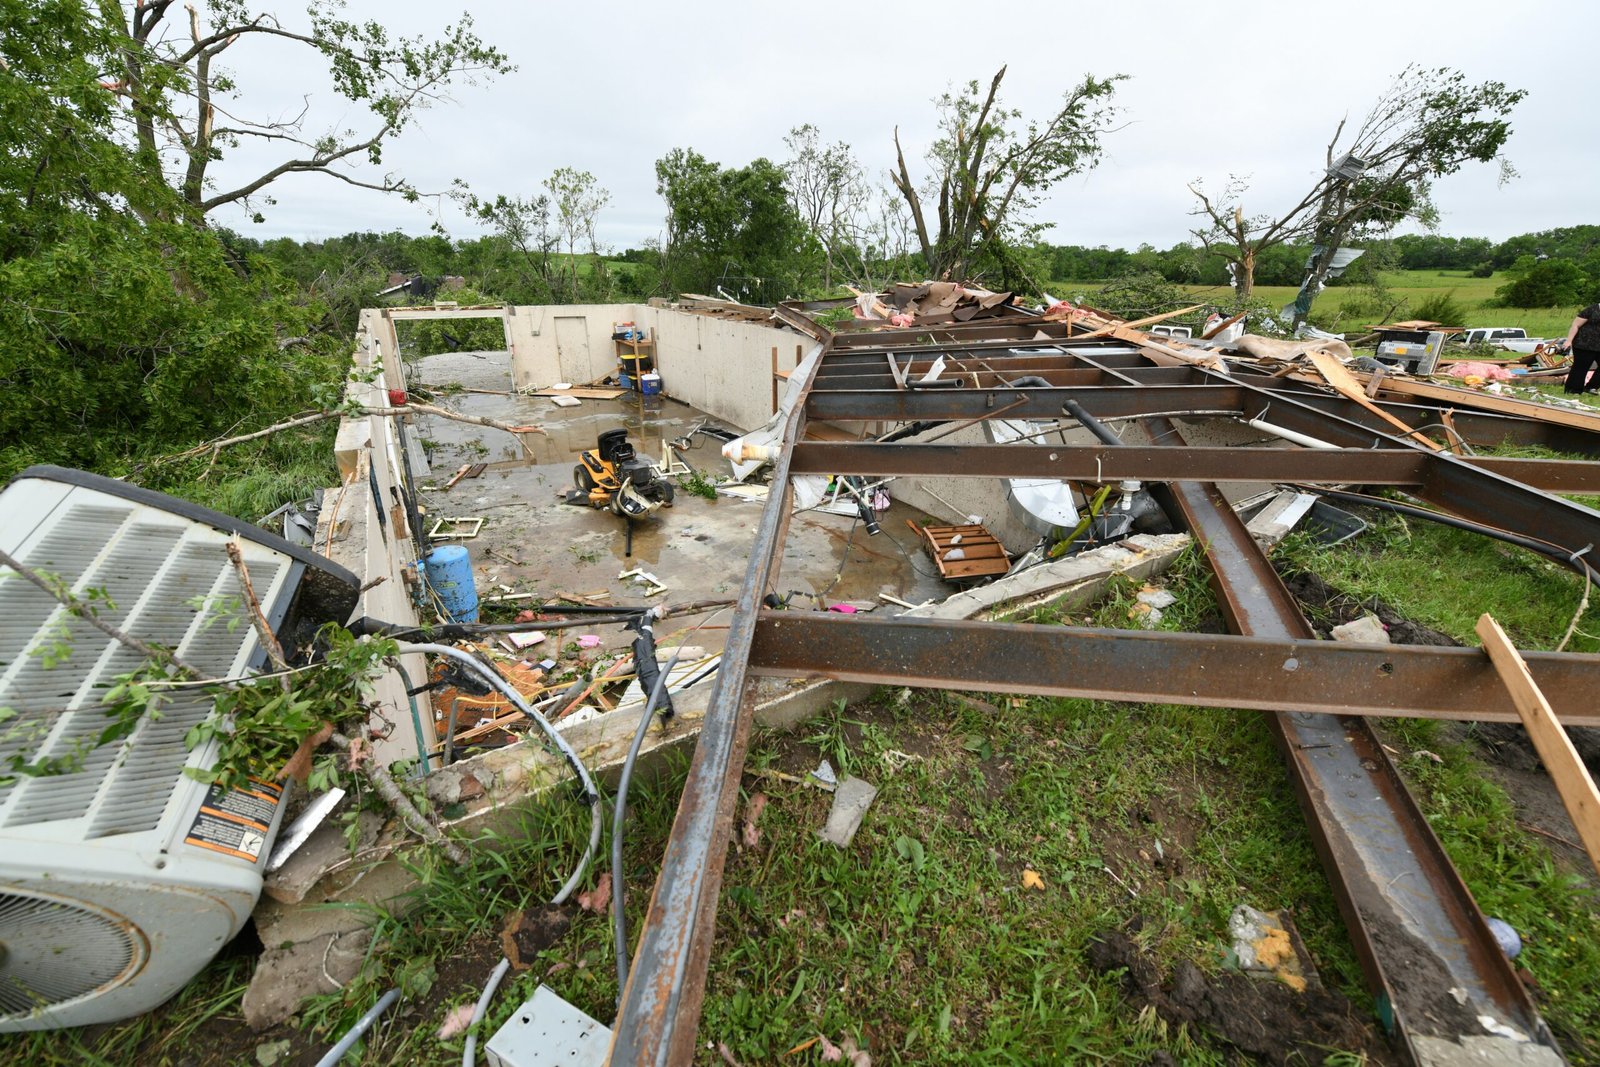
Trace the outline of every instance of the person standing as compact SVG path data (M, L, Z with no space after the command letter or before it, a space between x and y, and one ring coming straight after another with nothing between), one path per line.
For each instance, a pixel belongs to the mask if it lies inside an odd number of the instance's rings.
M1569 329L1564 346L1572 354L1572 364L1564 383L1564 393L1575 394L1600 388L1600 374L1592 384L1589 380L1591 368L1600 363L1600 301L1596 301L1578 312Z

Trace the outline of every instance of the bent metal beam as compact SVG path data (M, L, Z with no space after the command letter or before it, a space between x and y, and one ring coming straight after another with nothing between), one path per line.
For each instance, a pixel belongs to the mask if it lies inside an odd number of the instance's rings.
M612 1062L634 1064L691 1063L716 916L717 895L750 724L747 682L754 673L812 674L928 685L980 684L983 688L1268 709L1274 724L1368 978L1412 1062L1441 1063L1430 1050L1469 1036L1432 1009L1432 995L1459 987L1531 1036L1543 1064L1560 1055L1410 796L1356 713L1503 719L1509 706L1487 660L1472 649L1363 648L1314 642L1294 603L1209 482L1245 478L1304 481L1344 476L1367 485L1380 478L1461 515L1533 534L1574 551L1600 542L1600 515L1458 458L1426 452L1328 406L1196 367L1176 367L1121 343L1078 346L1057 327L1041 340L1033 318L970 329L884 331L835 339L795 305L776 312L826 346L786 433L722 665L650 905L614 1032ZM777 584L791 502L790 472L854 468L865 474L910 473L953 462L973 476L1042 469L1065 478L1109 477L1107 462L1142 480L1169 479L1168 502L1207 546L1227 618L1240 636L1149 634L926 620L831 619L761 612L760 599ZM1135 417L1147 420L1157 447L1132 449L987 445L955 453L918 445L800 446L807 420L902 422L1060 418L1069 398L1094 418ZM1180 411L1239 412L1332 444L1335 450L1189 449L1155 415ZM1591 693L1600 657L1529 653L1530 665L1571 725L1593 721ZM1405 895L1411 912L1437 918L1438 973L1409 974L1388 948L1414 946L1417 934L1383 922L1385 893ZM939 387L921 388L907 376L952 348L962 375ZM1573 467L1520 469L1564 485L1588 477ZM1360 788L1332 785L1324 770L1353 775ZM1414 868L1381 853L1392 847L1419 858ZM1018 387L1001 383L1036 376L1048 387ZM1360 803L1326 795L1341 789L1359 794ZM1314 754L1294 739L1315 737Z

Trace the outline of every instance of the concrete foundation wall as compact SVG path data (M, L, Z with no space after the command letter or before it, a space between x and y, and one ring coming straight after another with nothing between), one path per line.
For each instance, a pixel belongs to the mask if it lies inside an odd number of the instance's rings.
M517 388L542 387L562 381L584 384L615 373L617 363L612 334L615 323L630 322L656 336L656 367L667 393L741 429L752 429L765 423L774 411L773 364L786 373L794 368L810 340L788 330L639 304L519 306L507 309L514 378Z
M354 615L413 625L419 622L405 574L415 565L416 549L404 507L394 504L402 461L393 418L376 416L341 419L335 445L342 486L327 492L312 548L355 573L371 586L361 596ZM380 368L371 382L351 381L351 397L369 407L387 406L389 381L402 382L394 348L392 322L371 310L363 312L354 361L358 369ZM406 712L396 731L375 731L389 736L375 743L380 761L415 759L418 753L417 731L411 722L405 680L392 670L376 681L376 694L379 704ZM425 694L417 697L423 744L431 746L434 740L430 707ZM422 655L402 657L402 665L421 683L426 667ZM375 501L371 488L375 482L379 493Z

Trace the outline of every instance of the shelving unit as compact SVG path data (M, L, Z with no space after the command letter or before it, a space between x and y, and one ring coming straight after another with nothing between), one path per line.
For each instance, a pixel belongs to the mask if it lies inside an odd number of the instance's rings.
M655 372L656 342L653 327L648 337L623 339L616 336L624 327L632 327L627 323L614 323L612 332L618 364L618 374L622 385L626 388L642 392L641 379L642 374Z

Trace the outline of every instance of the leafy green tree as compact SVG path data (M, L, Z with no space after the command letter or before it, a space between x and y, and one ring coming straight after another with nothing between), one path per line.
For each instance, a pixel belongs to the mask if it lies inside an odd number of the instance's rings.
M708 292L722 285L744 300L772 302L792 294L799 288L806 237L805 227L791 201L783 168L762 157L742 168L724 168L691 149L678 148L656 162L657 190L667 205L666 238L662 251L663 281L673 292Z
M831 290L836 263L849 260L851 251L859 252L872 241L866 232L870 224L866 218L873 196L851 147L843 142L823 146L820 133L814 125L806 124L792 129L784 140L792 156L783 164L794 209L822 255L822 288Z
M1291 208L1277 214L1246 215L1242 203L1249 181L1235 175L1218 195L1208 195L1198 180L1190 184L1200 225L1192 231L1201 242L1232 265L1236 292L1245 300L1253 289L1257 260L1265 250L1291 241L1310 241L1322 249L1313 262L1307 284L1314 295L1331 268L1332 257L1341 242L1385 232L1407 217L1431 227L1437 219L1429 194L1433 180L1455 173L1468 163L1495 161L1510 134L1509 113L1526 94L1494 80L1471 86L1461 72L1446 68L1430 70L1412 66L1398 75L1347 141L1342 119L1327 146L1323 174ZM1515 173L1501 158L1502 180Z
M117 38L97 13L75 0L0 0L6 33L0 36L0 217L0 386L0 478L32 462L49 461L120 474L157 452L225 432L233 425L306 406L319 384L335 392L343 376L336 349L282 343L305 335L316 312L268 265L234 255L215 233L186 224L176 191L151 175L121 139L119 105L100 83L119 59Z
M984 256L1001 270L1003 285L1021 284L1013 263L1008 266L1007 248L1036 243L1043 227L1029 221L1029 214L1056 183L1093 168L1100 160L1102 135L1110 131L1116 112L1109 102L1121 75L1102 79L1089 75L1064 94L1060 107L1045 119L1025 121L1021 111L1003 106L998 93L1007 68L1001 67L984 93L976 80L968 82L959 93L944 93L936 102L938 136L928 152L929 176L922 184L912 177L895 128L896 168L890 176L909 210L926 267L932 277L960 281L970 276ZM931 220L923 197L936 199Z
M355 186L416 197L416 191L402 176L381 172L384 145L415 122L420 111L446 95L452 85L514 69L503 53L479 39L467 14L436 38L395 36L378 21L357 22L342 18L339 0L311 0L300 22L290 24L244 0L208 0L203 14L192 2L181 9L189 17L180 24L172 0L96 1L100 32L114 38L114 61L102 86L119 101L118 118L130 128L138 162L152 180L158 176L178 192L184 217L195 223L221 205L272 203L267 189L286 174L321 173ZM312 124L311 104L291 118L254 116L223 63L244 64L243 50L271 42L295 46L325 63L338 97L371 113L359 129L341 128L351 119L340 117L324 128ZM215 187L211 165L248 139L284 149L287 157L257 175L225 188Z
M596 233L597 218L600 211L610 200L610 192L599 186L593 174L564 167L554 171L544 184L549 193L555 234L559 245L565 249L564 257L558 261L556 276L559 281L558 298L575 302L582 298L579 269L579 246L591 258L591 268L603 278L604 268Z
M1580 305L1600 296L1600 285L1584 271L1578 263L1566 258L1550 258L1536 261L1532 256L1524 256L1511 267L1512 280L1496 290L1497 301L1504 306L1523 308L1546 308L1567 305Z

